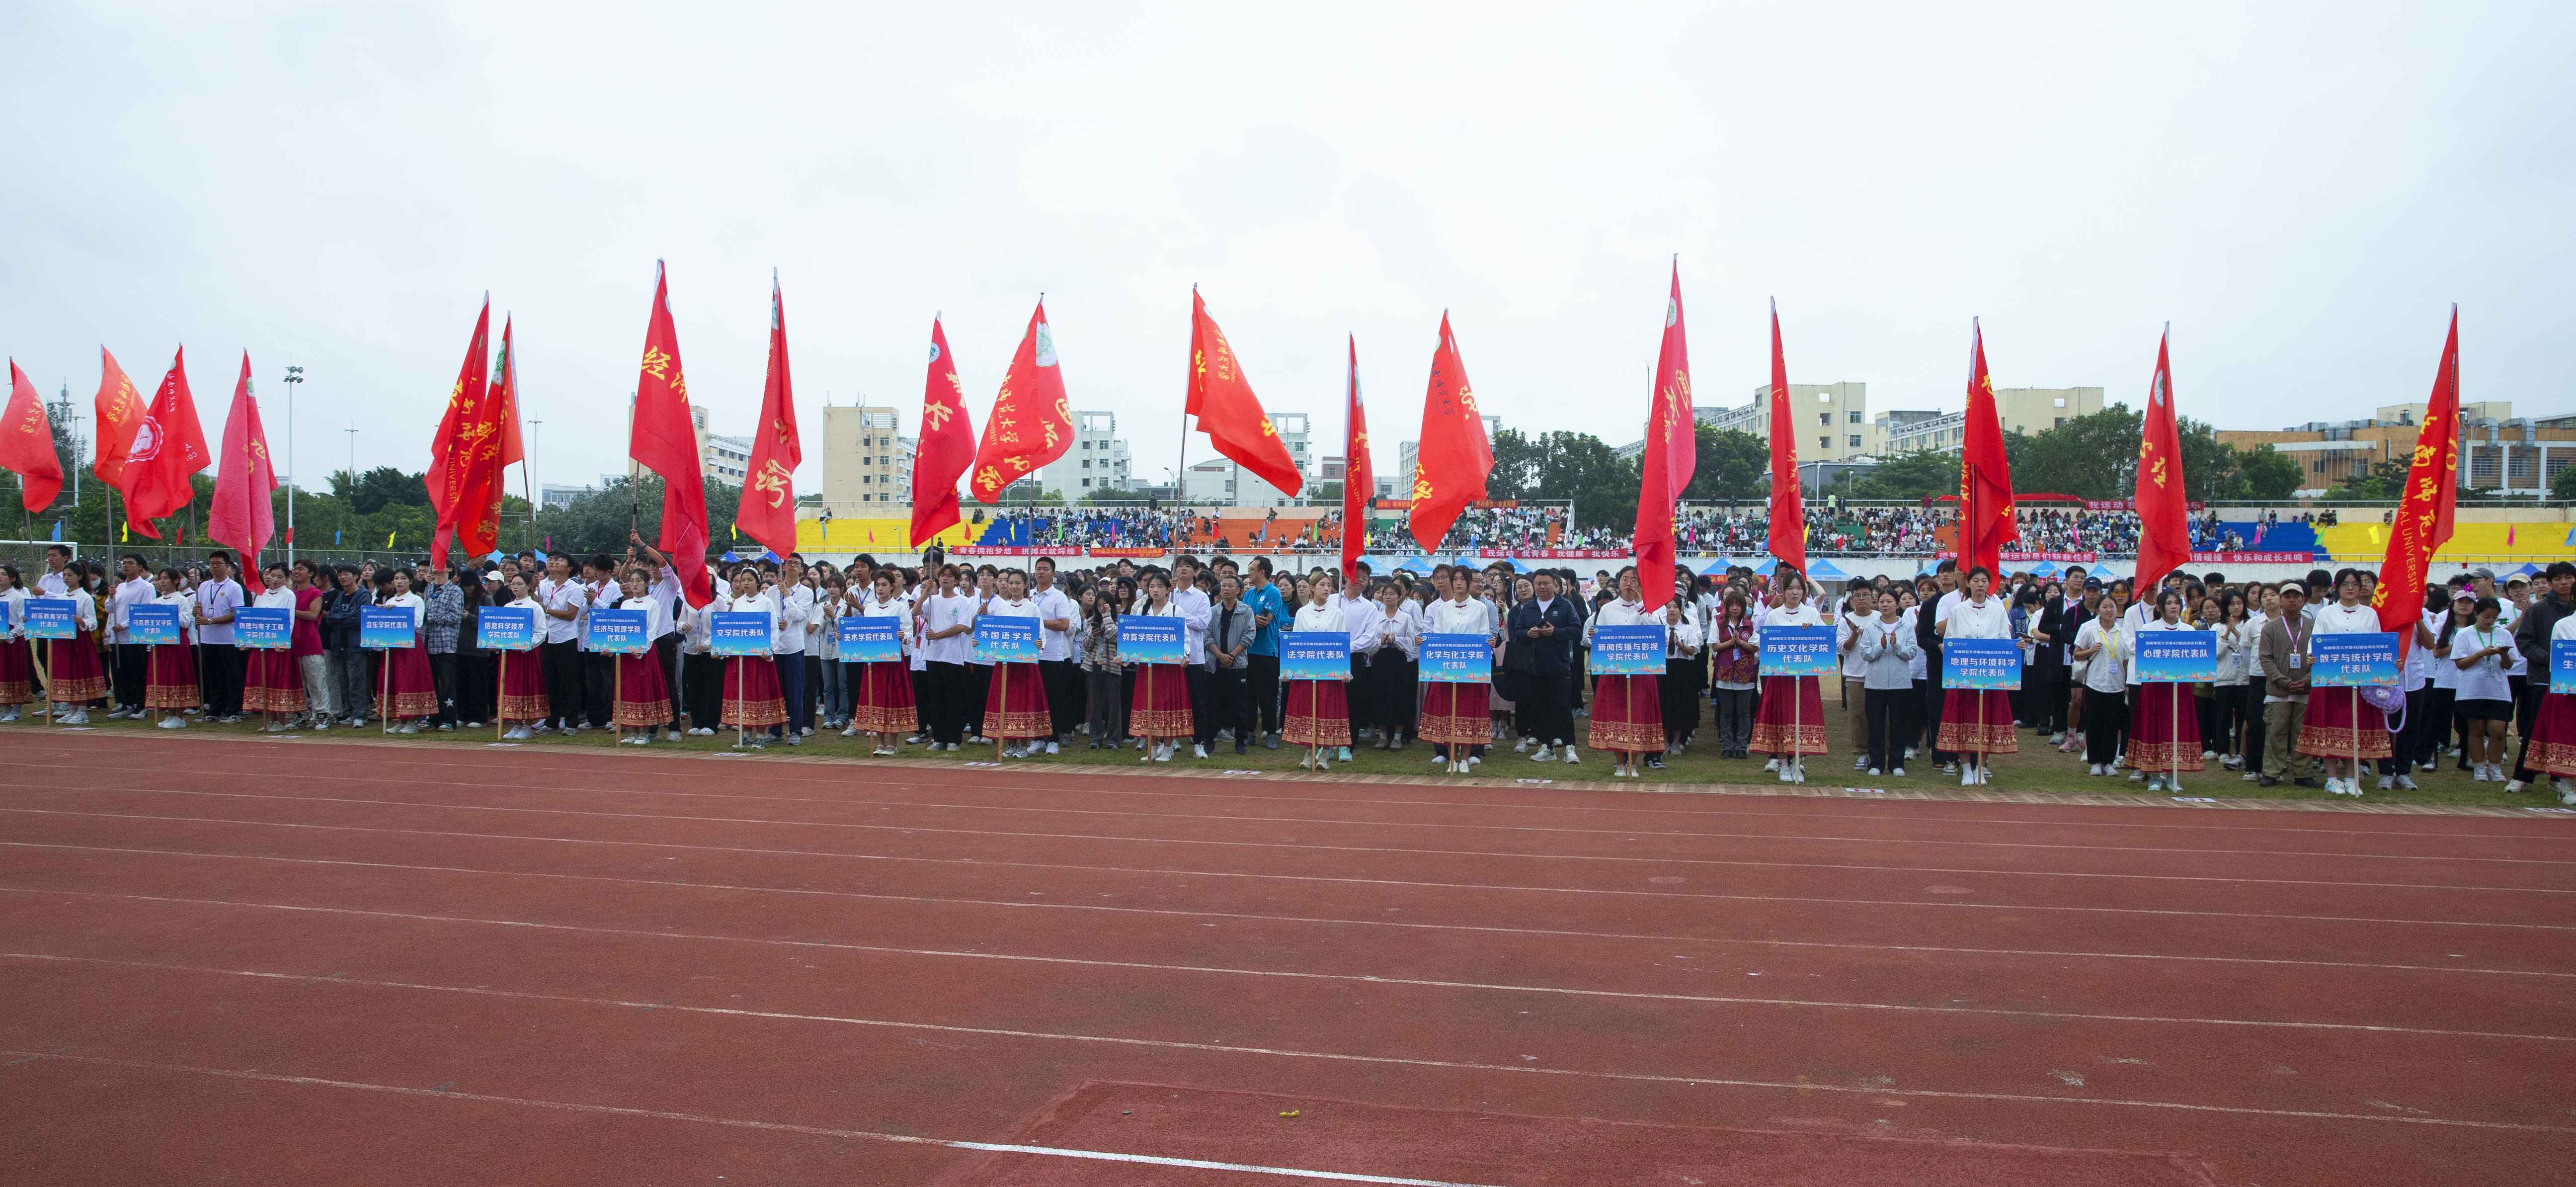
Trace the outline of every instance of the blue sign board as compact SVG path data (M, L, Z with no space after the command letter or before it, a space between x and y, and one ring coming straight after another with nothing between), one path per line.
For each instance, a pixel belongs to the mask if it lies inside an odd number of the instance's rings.
M1597 675L1660 675L1665 671L1666 627L1660 624L1595 626L1587 671Z
M1292 631L1281 634L1281 678L1293 680L1346 680L1349 675L1349 639L1347 633L1335 631Z
M1759 674L1763 676L1806 676L1829 677L1838 675L1837 630L1832 626L1764 626L1760 632Z
M1116 656L1121 663L1182 664L1184 656L1184 621L1177 617L1138 615L1120 615L1117 622Z
M257 650L287 650L291 648L293 627L292 618L293 611L285 607L266 607L246 606L235 610L234 632L237 646Z
M650 611L641 609L595 609L589 612L589 650L599 653L621 655L643 655L651 652L653 640L647 637L650 625Z
M32 598L25 602L24 634L26 638L38 640L70 640L77 637L77 614L74 601L67 598Z
M13 618L13 606L17 603L13 600L7 599L0 599L0 632L4 632L10 628Z
M2136 632L2134 653L2137 675L2140 683L2187 683L2213 681L2217 678L2216 637L2214 632L2202 630L2163 631L2150 629Z
M976 619L974 633L974 659L1001 663L1033 663L1039 659L1038 619L1031 617L987 617Z
M836 644L840 661L869 663L902 661L900 630L903 619L893 616L847 616L838 619Z
M539 641L535 607L484 607L478 611L475 645L486 650L519 651L533 650Z
M1976 691L2013 690L2021 687L2021 657L2018 641L2006 639L1963 639L1945 640L1942 646L1942 681L1944 687Z
M1427 633L1422 636L1418 680L1428 683L1490 684L1493 653L1485 635L1471 633Z
M2576 640L2552 639L2550 646L2550 658L2549 691L2553 693L2576 693Z
M405 649L413 646L415 633L412 611L407 607L360 607L360 648L375 650Z
M709 615L711 653L720 657L767 657L772 654L771 631L774 619L771 613L757 611L720 611Z
M2312 635L2313 670L2311 677L2311 687L2396 687L2399 682L2397 653L2398 643L2395 633L2357 633Z
M128 608L128 634L133 643L147 645L174 645L183 642L177 605L162 603L139 603Z

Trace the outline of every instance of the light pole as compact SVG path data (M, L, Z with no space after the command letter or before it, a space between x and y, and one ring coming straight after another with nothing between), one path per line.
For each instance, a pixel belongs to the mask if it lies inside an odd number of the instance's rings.
M295 532L294 413L295 393L304 379L303 368L299 366L287 366L284 380L287 390L286 442L287 446L287 515L286 548L288 562L291 569L295 559Z
M358 490L358 472L355 465L354 445L357 428L353 427L345 430L349 437L349 464L348 469L349 487L348 496L353 512Z

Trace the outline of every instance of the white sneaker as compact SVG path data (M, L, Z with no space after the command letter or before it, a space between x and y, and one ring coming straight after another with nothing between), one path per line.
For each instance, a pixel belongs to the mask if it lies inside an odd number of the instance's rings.
M1482 756L1471 754L1466 760L1465 766L1472 771L1475 767L1481 764Z
M1542 743L1532 756L1533 761L1540 762L1547 762L1552 760L1554 756L1550 747Z
M1871 767L1866 770L1867 775L1874 777L1878 777L1882 775L1881 768Z
M2105 770L2102 764L2096 763L2088 764L2088 775L2098 777L2105 775Z
M1156 762L1169 762L1172 757L1175 747L1169 744L1157 748L1154 755Z
M2134 782L2142 780L2145 776L2145 772L2133 768L2128 777L2130 781Z
M1526 753L1532 745L1532 740L1525 737L1518 740L1514 747L1514 753Z
M2395 781L2393 776L2381 775L2377 782L2377 790L2388 791L2394 789Z
M2398 788L2406 790L2420 790L2411 776L2401 775L2396 777L2395 782Z
M1060 747L1058 741L1050 740L1045 744L1045 753L1049 755L1056 755L1060 753ZM1205 757L1204 752L1199 757Z
M158 724L158 728L167 729L182 729L187 728L188 724L184 717L173 716L165 718Z
M2484 764L2474 764L2471 769L2471 777L2473 782L2483 783L2487 781L2486 768Z
M1580 760L1577 748L1569 744L1564 747L1562 753L1562 762L1571 765L1579 765Z
M1793 772L1789 767L1775 763L1772 768L1778 771L1778 781L1788 783L1793 781Z
M855 737L858 732L854 725L843 729L840 733L841 737Z
M2520 780L2507 780L2503 790L2508 794L2518 794L2525 790L2526 784Z
M1205 746L1194 742L1193 747L1193 757L1201 761L1210 758ZM1050 745L1049 752L1054 754L1055 748ZM1347 761L1347 749L1343 756Z
M1430 757L1429 761L1435 765L1446 765L1450 760L1446 757L1437 753L1433 753Z
M2205 749L2201 757L2206 761L2217 757L2216 751Z
M1896 777L1904 777L1906 773L1902 766L1894 766L1890 772L1891 776Z
M1778 771L1781 766L1780 759L1776 756L1767 761L1763 769L1767 772ZM1912 751L1908 750L1907 757L1912 757Z
M2158 776L2147 781L2146 790L2151 793L2160 792L2164 790L2164 780L2162 776Z
M1965 786L1973 786L1976 782L1976 772L1973 767L1963 766L1961 772L1960 785Z
M2555 782L2562 805L2576 806L2576 783L2562 777Z

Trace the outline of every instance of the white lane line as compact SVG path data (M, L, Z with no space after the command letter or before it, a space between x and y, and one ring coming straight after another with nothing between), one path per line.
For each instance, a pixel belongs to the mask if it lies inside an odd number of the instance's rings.
M140 969L334 987L390 989L500 999L782 1021L1232 1055L1248 1055L1370 1065L1560 1076L1611 1081L1795 1091L1821 1091L1863 1095L2163 1109L2218 1114L2415 1124L2576 1135L2576 1127L2406 1115L2356 1114L2161 1101L1772 1081L1482 1063L1335 1052L969 1026L579 996L253 970L243 970L39 953L0 952L0 959Z
M2196 832L2308 833L2341 836L2375 836L2443 840L2494 840L2536 842L2576 842L2576 832L2546 829L2504 834L2388 829L2339 828L2191 822L2179 813L2175 822L2080 819L2106 806L2086 803L2033 803L2009 805L2043 810L2092 809L2091 813L2067 813L2067 818L1920 815L1916 816L1854 811L1834 815L1834 810L1875 802L1854 800L1814 801L1828 806L1805 812L1768 811L1722 808L1630 807L1603 801L1627 795L1669 798L1694 794L1686 789L1663 791L1633 789L1627 792L1563 792L1549 798L1584 797L1571 803L1543 803L1486 796L1463 800L1395 800L1261 794L1244 792L1147 790L1116 782L1119 771L1083 766L1051 766L1042 769L1052 776L1070 776L1072 783L1012 784L1020 775L957 770L958 777L928 777L916 766L884 771L864 766L785 764L775 774L763 773L766 782L820 785L862 793L874 789L955 791L960 790L1055 795L1136 796L1181 799L1463 809L1704 817L1736 817L1808 820L1823 818L1906 825L1998 825L2043 828L2111 828L2177 830ZM593 757L540 749L511 759L517 770L532 764L542 773L560 772L582 778L599 778L599 766ZM426 757L369 755L370 767L429 767L490 772L489 763L436 761ZM11 766L58 766L153 775L167 773L164 767L103 767L92 764L15 763ZM674 791L658 793L752 800L805 798ZM1886 801L1909 806L1960 805L1961 801L1931 800ZM616 788L569 783L560 785L575 791L604 791ZM391 779L395 782L453 786L453 781ZM2421 816L2406 819L2506 819L2484 815L2475 817ZM2256 804L2241 811L2263 811L2259 801L2231 799L2226 804ZM866 786L850 787L853 770L866 774ZM2158 808L2161 804L2110 805L2109 808ZM560 756L574 761L559 766L541 760ZM691 753L653 757L694 758L702 755ZM1271 786L1265 783L1230 783L1223 786ZM154 738L158 743L183 742L188 739ZM833 798L819 802L874 803ZM56 785L49 782L34 786L49 791ZM1484 788L1488 793L1515 789ZM616 755L629 760L644 756Z
M983 1142L741 1119L672 1111L547 1100L199 1066L127 1060L53 1052L0 1050L14 1062L45 1060L135 1070L179 1073L302 1087L322 1087L432 1099L518 1106L565 1112L675 1121L760 1131L952 1149L1259 1174L1316 1180L1412 1187L1490 1187L1454 1181L1227 1162L1074 1148Z
M1869 900L1812 896L1774 896L1678 891L1440 882L1419 880L952 858L535 835L200 818L64 812L51 814L230 825L321 832L341 832L632 848L999 869L1024 869L1474 891L1694 900L2156 916L2415 925L2545 931L2576 931L2576 925L2493 921L2331 916L2176 909L1967 902L1953 899Z
M2476 1031L2350 1023L2134 1015L1627 991L1370 975L1176 964L740 936L318 906L94 891L74 891L0 887L0 893L50 894L90 898L484 926L595 935L767 946L901 956L1304 981L1318 981L1689 1004L1980 1016L2051 1020L2334 1031L2481 1039L2576 1043L2576 1036Z
M1817 870L1872 873L1924 873L1972 876L2206 883L2517 894L2576 895L2576 888L2394 883L2226 876L1938 867L1666 857L1532 853L1213 839L1166 838L947 828L917 825L830 823L543 808L425 804L338 797L276 797L247 793L202 793L227 798L264 799L420 809L534 814L617 820L639 820L673 824L734 824L778 828L823 828L906 835L955 836L1017 840L1074 841L1147 846L1163 845L1424 857L1456 857L1521 861L1556 861L1638 865ZM100 816L184 821L190 818L6 806L0 811L41 815ZM265 823L207 817L223 823Z
M11 841L0 841L0 847L266 862L605 883L638 886L837 898L873 901L1287 923L1545 937L1784 948L2017 957L2097 959L2331 968L2426 973L2576 978L2576 972L2203 955L2070 950L2034 950L1581 931L1577 930L1119 906L1070 902L1041 902L715 883L556 872L374 862L354 860ZM1869 905L1961 906L1953 903L1910 904L1878 903ZM2366 920L2374 924L2417 923L2426 921ZM2292 917L2313 923L2323 917Z
M2226 857L2285 857L2520 865L2576 866L2576 859L2137 846L1883 837L1613 829L1204 814L1042 806L1016 806L904 801L836 801L812 797L708 796L704 793L620 788L587 789L584 794L696 797L831 805L846 809L948 810L1280 825L1313 825L1376 829L1397 828L1635 838L1646 837L1711 841L1907 845ZM654 813L613 813L539 806L476 804L239 792L131 785L117 790L131 793L302 802L388 805L465 810L544 812L823 827L890 828L901 826L822 820L683 816ZM458 789L452 782L372 778L370 784L403 783L435 786L451 792Z

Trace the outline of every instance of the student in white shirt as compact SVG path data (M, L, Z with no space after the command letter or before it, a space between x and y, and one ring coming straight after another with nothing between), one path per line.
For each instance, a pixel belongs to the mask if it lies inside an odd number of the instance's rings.
M1777 772L1781 782L1803 783L1803 756L1828 753L1818 676L1764 676L1751 749L1772 755L1764 770ZM1809 589L1803 575L1783 564L1775 569L1774 580L1779 602L1765 611L1760 626L1765 633L1783 627L1813 627L1826 625L1818 610L1807 601Z
M2362 699L2358 688L2325 688L2311 692L2297 738L2297 750L2320 759L2327 771L2327 791L2360 797L2359 762L2392 757L2393 749L2382 712ZM2314 636L2379 633L2381 629L2376 611L2362 601L2362 581L2357 570L2345 569L2336 579L2337 602L2316 612ZM2454 656L2461 651L2455 638Z
M668 723L670 716L669 691L658 656L649 647L640 654L619 654L614 660L612 724L619 731L619 745L648 746L657 728ZM650 591L643 566L630 563L621 580L622 597L613 609L643 612L645 625L642 637L647 643L660 639L670 629L668 603Z
M1845 595L1836 617L1841 701L1854 753L1854 770L1866 769L1868 756L1866 710L1866 685L1867 663L1860 653L1861 640L1867 624L1876 617L1877 595L1875 589L1854 581Z
M396 569L392 578L393 595L377 604L378 609L392 608L408 612L413 630L409 646L383 651L384 672L382 679L390 694L382 716L386 723L402 722L393 732L409 735L415 734L438 713L438 700L425 642L420 633L425 614L425 601L411 589L409 570Z
M1052 557L1038 557L1033 563L1034 580L1028 599L1038 607L1040 623L1039 669L1048 695L1053 733L1044 742L1044 753L1058 754L1062 743L1081 727L1081 682L1072 635L1080 614L1072 599L1056 583L1057 562Z
M1492 732L1489 722L1491 691L1487 683L1470 684L1436 681L1424 689L1419 720L1419 738L1434 745L1433 763L1446 765L1452 773L1464 773L1480 762ZM1493 606L1472 597L1472 579L1464 569L1451 572L1448 596L1429 605L1427 634L1469 635L1487 640L1490 649L1500 630Z
M1677 592L1656 615L1666 628L1665 672L1660 683L1661 709L1666 753L1677 754L1687 749L1698 721L1699 688L1703 667L1701 657L1704 634L1699 608L1682 592ZM1646 763L1650 769L1664 770L1665 754L1650 755Z
M1913 623L1898 597L1888 596L1878 602L1878 613L1861 626L1860 656L1865 666L1863 694L1869 765L1866 773L1876 777L1884 772L1903 778L1903 743L1898 734L1909 699L1915 696L1912 669L1921 659Z
M1347 675L1335 680L1297 679L1286 681L1286 706L1282 736L1287 743L1308 748L1300 767L1317 770L1329 769L1330 751L1336 748L1346 758L1352 737L1349 710L1343 693ZM1310 585L1309 601L1296 609L1291 636L1349 634L1350 607L1375 604L1355 602L1335 597L1338 573L1320 573Z
M296 719L310 707L309 692L291 645L297 597L288 580L284 563L268 564L264 591L253 598L253 608L268 610L282 609L289 613L290 646L285 649L244 649L243 704L245 712L262 714L265 732L282 733L296 728ZM175 571L170 584L177 586Z
M1012 739L1037 740L1050 736L1053 723L1042 676L1035 662L993 663L993 676L984 711L984 727L989 736L1007 742ZM1027 597L1027 575L1017 570L1004 570L999 575L1000 594L984 606L978 621L1027 618L1034 625L1040 618L1039 606ZM1029 745L1006 747L1003 757L1026 757L1032 752Z
M2473 782L2505 782L2506 733L2513 718L2514 703L2509 678L2512 658L2518 658L2510 631L2502 626L2500 601L2492 597L2481 597L2473 605L2473 624L2452 636L2450 665L2456 670L2455 714L2464 724L2464 756L2471 767Z
M201 688L189 638L191 594L184 590L178 570L165 567L150 586L156 593L147 603L171 608L180 624L180 643L160 645L134 645L146 653L146 682L142 694L143 708L136 717L157 710L163 714L158 729L183 729L189 726L184 713L202 706ZM131 603L118 610L130 619ZM292 606L292 594L287 595L287 605Z
M1365 657L1364 699L1370 724L1378 738L1376 749L1389 750L1402 748L1405 736L1414 730L1413 718L1417 697L1418 654L1423 621L1417 603L1403 597L1402 591L1393 581L1380 582L1375 601L1377 610L1365 641L1353 643Z
M0 564L0 722L13 722L20 718L23 705L33 702L35 694L31 646L24 636L25 604L30 595L20 583L20 572L15 565Z
M121 580L110 595L110 613L115 647L114 686L116 708L108 714L110 719L143 719L148 713L145 698L147 655L145 646L134 642L129 631L129 611L133 605L158 599L156 585L140 557L130 553L120 560Z
M815 592L804 582L805 566L800 557L792 553L782 562L779 582L774 591L778 600L779 624L771 643L787 721L779 727L788 745L801 745L803 738L813 732L814 698L807 686L806 653L807 628L815 614Z
M2084 703L2082 724L2087 748L2088 774L2104 776L2115 765L2127 719L2126 693L2130 635L2120 623L2120 605L2107 595L2097 605L2097 617L2081 626L2074 643L2073 657L2083 666Z
M2205 770L2195 697L2188 683L2137 681L2129 686L2131 721L2128 753L2133 779L2146 778L2149 793L2180 789L2179 772ZM2135 628L2131 638L2130 667L2133 676L2137 675L2137 653L2157 636L2203 630L2182 618L2183 593L2167 588L2156 594L2154 616Z
M727 656L721 691L723 702L719 723L737 728L737 746L760 747L771 730L781 730L789 719L781 691L775 649L777 638L787 627L776 593L762 588L759 570L752 563L741 563L733 570L730 594L716 598L709 606L711 613L758 614L768 620L771 645L761 654Z
M1659 675L1596 675L1586 742L1591 748L1612 754L1614 778L1641 777L1640 765L1647 754L1660 755L1663 738L1661 679ZM1632 566L1622 568L1616 579L1617 598L1606 604L1587 622L1584 633L1588 644L1596 626L1660 626L1659 615L1644 608L1637 569Z
M1988 763L1991 755L2017 753L2018 745L2010 694L2005 690L1946 688L1935 751L1961 755L1961 785L1981 785L1989 782ZM1991 596L1992 574L1981 564L1968 569L1964 596L1954 603L1944 598L1945 616L1934 628L1945 644L1958 640L2012 640L2009 611L2002 599Z
M933 749L956 750L966 734L970 683L967 670L971 649L971 629L979 603L974 595L959 591L960 571L954 564L942 564L937 571L938 592L922 602L922 628L925 686L929 692L925 726Z
M584 720L585 674L580 646L581 620L589 605L587 587L573 578L569 559L560 553L547 558L547 577L537 583L534 594L541 607L540 627L543 637L538 658L542 666L549 704L549 716L531 731L540 734L556 728L568 735L578 735Z
M849 664L847 673L852 683L852 713L844 737L864 732L875 735L878 743L873 755L881 757L898 754L897 739L918 732L920 724L907 658ZM859 609L859 618L893 620L902 655L912 651L913 611L911 604L896 592L899 581L890 569L878 569L873 576L871 589Z
M88 703L108 697L108 683L100 664L95 634L102 624L96 599L81 583L82 572L70 568L57 578L62 591L48 596L53 599L71 601L75 635L71 640L48 640L46 669L51 678L47 686L56 724L77 726L88 724Z

